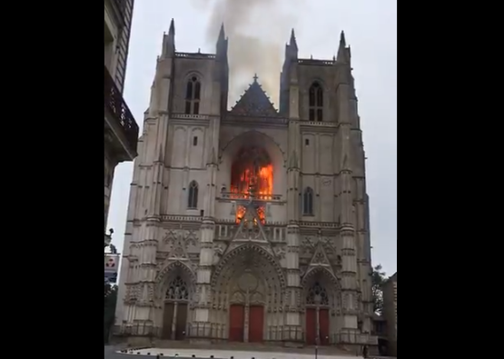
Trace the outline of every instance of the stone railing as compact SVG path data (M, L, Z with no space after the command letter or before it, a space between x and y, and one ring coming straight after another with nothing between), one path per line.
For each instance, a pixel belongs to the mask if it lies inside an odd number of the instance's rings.
M246 200L251 199L250 195L246 193L221 192L219 197L217 198L221 200L223 199L228 200ZM252 198L253 200L262 201L281 201L282 197L282 195L276 194L255 194Z
M335 64L337 62L334 60L329 60L309 59L298 59L298 64L309 65L314 65L321 66L319 65L331 66Z
M160 216L162 221L166 221L185 222L201 222L203 218L204 217L192 215L175 215L163 214L161 215Z
M214 238L217 240L229 240L233 239L235 235L239 225L234 222L229 224L216 224ZM286 241L286 226L279 226L269 225L267 222L263 227L264 232L267 238L272 242L277 242L281 243Z

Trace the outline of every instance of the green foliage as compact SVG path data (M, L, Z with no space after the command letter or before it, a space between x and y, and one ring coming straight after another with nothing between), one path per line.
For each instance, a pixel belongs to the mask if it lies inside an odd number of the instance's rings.
M110 333L114 324L115 318L115 310L117 299L117 292L118 288L117 285L113 285L105 283L104 286L104 342L107 343L110 336Z
M382 286L386 280L386 273L382 271L382 265L380 264L373 268L372 275L372 286L373 304L373 308L375 313L381 315L383 307L383 297Z

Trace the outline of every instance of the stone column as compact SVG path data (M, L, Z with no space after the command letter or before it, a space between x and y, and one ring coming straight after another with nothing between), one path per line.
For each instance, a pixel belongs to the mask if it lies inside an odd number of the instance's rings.
M341 189L340 193L341 201L341 218L340 229L342 264L341 275L343 323L342 328L343 332L349 334L346 341L353 340L358 330L357 319L358 310L357 299L357 263L354 222L355 210L353 205L352 184L352 172L350 168L350 154L347 134L349 134L349 124L342 124L341 128L343 139L342 141L346 143L343 147L343 154L342 167L340 172L341 184Z
M155 307L154 295L156 270L156 257L158 242L157 238L158 226L158 219L150 218L143 225L143 240L138 242L139 251L138 252L139 263L138 276L139 274L137 285L140 289L140 297L136 304L136 310L134 319L139 327L138 335L150 335L155 333L154 323Z
M194 326L198 333L198 337L211 338L210 307L211 309L211 287L210 282L212 273L213 257L213 242L215 231L214 210L215 212L216 178L217 159L215 148L212 147L207 162L207 170L208 178L207 189L204 201L204 215L200 229L200 252L199 263L197 271L197 276L196 291L197 289Z
M351 101L352 95L351 82L351 70L345 46L344 37L342 36L338 53L338 61L341 65L338 70L338 88L337 93L339 122L340 126L339 132L340 150L339 157L340 193L340 234L342 262L341 277L343 321L340 340L347 342L354 341L358 332L357 317L358 312L357 295L357 265L355 227L355 209L353 203L352 183L353 179L353 166L354 152L352 147L351 136L352 123L354 115Z
M299 235L299 226L296 224L289 224L287 227L287 251L286 255L287 267L287 294L285 299L285 312L284 340L298 341L302 339L301 317L302 309L300 306L299 299L301 295L299 261L299 246L300 242ZM289 336L285 338L286 333Z
M210 314L211 300L211 287L210 283L212 271L211 273L213 261L213 242L215 223L212 217L204 217L200 230L200 259L197 271L197 278L196 289L197 293L195 297L195 319L193 323L194 328L193 331L197 330L197 337L209 338L211 335Z
M135 320L140 326L139 334L144 335L150 335L155 334L160 328L154 325L157 321L154 320L157 313L154 295L155 290L156 264L156 257L158 246L158 236L160 221L161 195L164 171L164 167L162 146L158 146L157 159L153 161L153 169L152 176L147 180L151 183L151 187L148 193L149 199L146 218L143 221L138 243L139 245L139 251L138 255L140 268L139 269L139 283L141 296L141 300L137 303L138 308Z

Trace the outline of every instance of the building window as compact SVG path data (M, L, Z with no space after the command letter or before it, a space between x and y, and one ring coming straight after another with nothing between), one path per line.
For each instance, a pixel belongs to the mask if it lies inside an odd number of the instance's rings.
M188 208L191 209L195 209L197 208L198 198L198 185L196 181L192 181L189 186L188 201Z
M308 146L309 144L309 139L305 139L305 145Z
M323 121L323 89L318 82L314 82L311 86L309 90L309 121Z
M197 146L198 142L198 138L199 137L195 136L193 138L193 146Z
M308 187L304 190L303 197L303 215L309 215L307 216L313 215L313 190L309 187Z
M309 288L306 299L306 304L313 305L325 305L325 306L329 305L329 298L326 289L317 281Z
M201 87L201 83L197 77L193 76L187 83L186 89L185 104L185 114L199 114L199 107Z

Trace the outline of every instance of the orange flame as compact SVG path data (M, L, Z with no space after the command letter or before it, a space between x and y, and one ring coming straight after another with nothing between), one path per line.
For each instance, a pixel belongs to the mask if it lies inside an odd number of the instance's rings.
M246 211L246 207L244 206L240 206L237 208L236 215L236 223L240 223L245 215ZM263 206L259 206L256 211L257 214L261 223L264 224L265 222L265 211ZM258 219L254 218L254 224L257 224L257 220Z
M255 192L256 196L262 199L270 199L273 192L273 164L269 164L265 166L260 167L256 176L254 174L254 169L249 167L245 168L240 174L232 179L231 188L231 193L241 194L240 198L248 198L250 188L255 186Z
M231 198L236 198L245 199L250 197L250 190L253 189L255 198L269 200L272 198L273 190L273 165L269 164L259 167L256 173L252 162L244 167L240 165L241 173L236 173L234 170L232 175L230 192L236 196L231 196ZM236 211L236 221L237 223L241 222L246 211L246 207L239 206ZM265 214L264 207L260 206L257 210L257 213L262 224L265 222Z

